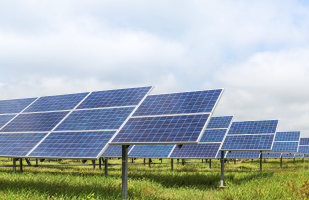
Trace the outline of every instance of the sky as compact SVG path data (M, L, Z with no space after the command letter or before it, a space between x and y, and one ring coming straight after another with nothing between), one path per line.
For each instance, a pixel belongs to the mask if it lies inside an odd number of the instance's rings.
M142 86L155 86L152 94L222 88L226 89L215 111L214 116L234 115L234 121L280 119L278 131L302 131L302 137L309 137L309 5L307 1L269 0L246 1L242 0L209 1L205 0L178 1L162 0L151 1L137 0L90 0L86 1L74 0L56 0L52 1L32 0L24 1L20 0L8 1L0 0L0 99L20 98Z

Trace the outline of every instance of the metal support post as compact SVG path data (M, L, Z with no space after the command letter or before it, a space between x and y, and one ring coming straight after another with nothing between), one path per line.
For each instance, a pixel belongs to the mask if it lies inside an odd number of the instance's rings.
M108 158L105 158L105 164L104 162L105 166L105 176L108 176Z
M182 159L182 164L184 167L185 161L185 159Z
M101 168L102 162L102 158L99 158L99 170L103 169Z
M36 166L38 166L38 159L36 159Z
M280 161L280 168L282 168L282 156L281 154Z
M202 158L202 162L203 164L203 160Z
M128 172L128 149L129 145L122 145L122 199L128 199L128 178L127 180Z
M23 173L23 169L22 158L20 158L20 173Z
M177 163L179 166L179 159L177 159Z
M132 157L132 163L134 163L134 159Z
M16 173L16 158L13 158L13 172Z
M171 159L171 169L173 172L173 159Z
M144 167L146 163L146 158L144 158Z
M149 158L149 169L151 166L151 162L152 162L151 158Z
M260 172L262 172L262 151L260 151Z
M94 170L95 168L95 160L92 160L93 168Z
M224 188L225 187L224 184L224 151L221 151L221 175L220 188Z
M211 170L211 159L209 159L209 167Z
M234 165L236 165L236 159L234 159Z

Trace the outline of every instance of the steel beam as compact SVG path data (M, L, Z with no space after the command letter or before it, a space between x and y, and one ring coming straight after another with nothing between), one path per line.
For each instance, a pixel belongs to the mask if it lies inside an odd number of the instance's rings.
M225 187L224 184L224 151L221 151L221 175L220 188L224 188Z
M211 170L211 159L209 159L209 167Z
M122 145L122 199L128 199L128 149L129 145Z
M262 172L262 151L260 151L260 172Z
M105 176L108 176L108 158L105 158L105 163L104 161L105 167Z
M280 168L282 168L282 156L281 154L280 161Z
M173 172L173 159L171 159L171 169Z

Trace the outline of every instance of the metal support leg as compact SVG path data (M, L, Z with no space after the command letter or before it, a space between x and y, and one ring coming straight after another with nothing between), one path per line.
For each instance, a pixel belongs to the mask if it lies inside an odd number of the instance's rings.
M127 180L128 172L128 149L129 145L122 145L122 199L128 199L128 178Z
M36 166L38 166L38 159L36 159Z
M22 158L20 158L20 173L23 173L23 169Z
M144 158L144 167L146 163L146 158Z
M104 162L105 166L105 176L108 176L108 158L105 158L105 164Z
M134 159L132 157L132 163L134 163Z
M179 159L177 159L177 163L179 166Z
M185 161L185 159L182 159L182 164L184 167Z
M149 169L151 166L151 161L152 161L150 157L149 159Z
M95 168L95 160L92 160L93 168L94 170Z
M234 159L234 165L236 165L236 159Z
M224 188L224 151L221 151L221 175L220 188Z
M171 159L171 169L173 172L173 159Z
M282 156L281 154L280 161L280 168L282 168Z
M209 159L209 167L211 170L211 159Z
M203 164L203 160L202 158L202 162Z
M102 158L99 158L99 170L103 169L101 168L102 162Z
M13 158L13 172L16 173L16 158Z
M260 151L260 172L262 172L262 151Z

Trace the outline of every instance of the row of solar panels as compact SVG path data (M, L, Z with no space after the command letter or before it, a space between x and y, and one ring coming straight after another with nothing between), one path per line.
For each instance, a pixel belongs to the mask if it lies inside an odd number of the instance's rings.
M148 148L156 148L155 146L149 147L149 145L156 145L165 144L164 148L171 148L168 157L181 157L198 156L205 158L205 151L210 158L217 157L219 150L232 151L242 150L259 151L279 150L288 148L293 154L294 143L298 143L291 132L283 132L281 137L275 138L278 120L232 122L232 116L211 118L215 108L224 90L222 89L154 95L148 95L153 87L133 88L43 97L0 101L0 156L10 157L63 158L86 158L113 157L108 153L120 151L120 147L107 145L136 145L129 150L131 155L139 149L143 152ZM173 145L184 145L181 149ZM152 152L161 150L152 149Z

